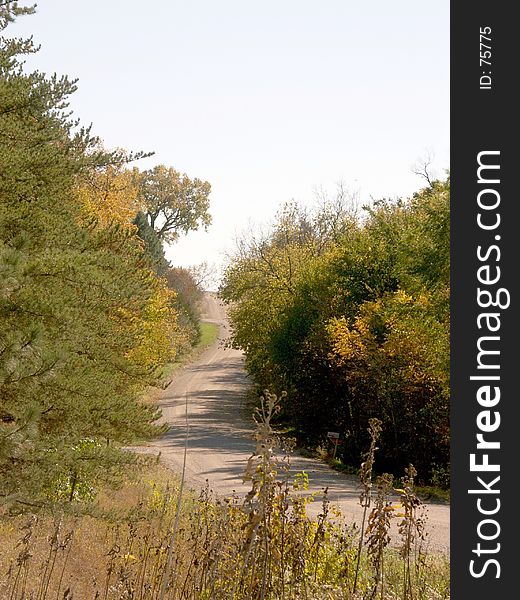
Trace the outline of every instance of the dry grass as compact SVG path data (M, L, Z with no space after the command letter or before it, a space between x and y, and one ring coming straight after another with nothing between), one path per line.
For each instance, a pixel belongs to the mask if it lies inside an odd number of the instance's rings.
M306 477L302 474L294 481L289 480L287 460L279 450L279 442L269 423L277 407L276 397L268 395L257 417L256 449L245 470L252 489L245 500L212 498L207 489L197 497L190 493L183 493L181 514L176 520L180 481L158 465L143 471L135 480L126 482L119 490L103 492L95 505L62 507L53 514L5 516L0 520L0 599L5 600L181 600L257 600L384 599L429 600L449 598L449 571L446 557L425 555L422 548L422 521L419 501L413 492L413 471L409 472L399 508L388 501L389 479L377 481L374 492L366 475L363 502L367 507L365 534L349 526L325 499L320 516L313 522L306 517ZM401 536L397 549L389 549L389 521L398 517Z

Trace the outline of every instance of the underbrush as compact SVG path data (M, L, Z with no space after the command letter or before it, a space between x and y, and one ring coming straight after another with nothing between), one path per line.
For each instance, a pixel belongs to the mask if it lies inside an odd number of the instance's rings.
M197 342L189 351L180 356L176 362L167 363L163 369L162 378L165 386L167 381L168 383L177 369L191 361L195 360L198 356L218 339L220 329L217 324L201 321L199 324L199 334Z
M246 467L245 478L252 486L246 498L214 498L207 488L197 496L183 491L183 483L158 466L150 467L133 482L127 482L120 490L103 492L96 505L84 506L72 502L43 514L4 515L0 522L1 552L0 598L8 600L165 600L262 600L381 599L428 600L449 598L449 569L447 557L425 553L426 523L421 503L414 491L414 470L411 466L403 479L403 487L395 490L391 476L385 475L372 482L372 468L379 430L378 421L371 422L371 443L360 472L361 498L364 515L361 525L354 528L324 496L319 516L313 521L306 516L309 498L306 473L289 477L289 459L280 451L279 440L269 424L277 409L277 398L268 394L257 416L256 448ZM390 541L390 525L398 518L398 540ZM397 505L388 499L397 493L401 499Z
M304 452L299 451L304 455L324 461L333 469L339 472L349 475L353 475L358 473L358 469L351 465L345 463L340 459L334 456L333 451L320 446L315 450L308 450ZM450 491L449 484L444 483L441 485L414 485L414 489L418 497L424 500L441 503L450 503ZM398 480L395 482L398 488L402 482Z

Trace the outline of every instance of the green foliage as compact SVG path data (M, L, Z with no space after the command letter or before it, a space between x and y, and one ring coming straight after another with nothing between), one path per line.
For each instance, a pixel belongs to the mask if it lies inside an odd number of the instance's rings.
M449 179L435 182L406 201L380 201L367 210L365 219L354 219L353 212L318 209L313 217L302 219L296 206L282 211L270 233L241 241L227 270L220 293L228 304L233 327L233 343L246 351L246 366L259 386L288 391L281 416L293 424L302 443L315 446L324 443L327 430L341 431L342 441L338 457L348 464L357 462L367 441L367 422L374 417L382 420L384 432L377 461L377 469L399 472L413 459L422 482L430 481L440 469L447 469L449 454ZM328 219L334 224L337 235L321 237Z
M75 90L75 82L63 77L24 72L21 65L22 55L35 51L31 40L0 39L0 470L0 502L44 503L63 494L75 482L69 498L74 499L98 481L117 481L122 466L134 460L119 445L158 433L157 409L140 401L146 387L157 384L163 367L183 343L173 304L175 297L149 268L152 264L158 272L163 266L162 248L144 233L143 216L138 223L144 242L135 234L135 228L120 219L134 197L125 200L123 188L117 190L118 219L111 219L110 212L96 217L96 211L84 215L91 183L112 169L118 174L127 162L144 155L105 151L89 129L80 128L67 112L68 98ZM1 3L0 22L2 29L18 15L28 11L17 8L15 3ZM91 203L92 207L100 205L97 196Z
M170 267L165 274L165 278L170 289L176 291L176 297L175 306L179 316L179 321L188 333L189 338L192 345L197 344L200 338L200 306L203 296L203 291L196 281L189 269L181 267Z
M261 386L276 389L288 389L289 381L281 385L286 370L278 368L284 361L292 359L292 352L286 352L278 342L284 331L302 351L303 347L297 340L301 341L306 334L305 329L311 314L318 309L312 301L306 304L305 310L288 320L288 314L299 300L296 293L311 275L315 263L330 250L341 237L355 225L353 213L344 191L340 189L334 201L323 202L312 214L295 204L286 204L278 214L271 233L253 233L239 241L236 253L226 270L221 295L229 305L229 312L234 329L233 344L245 350L248 369L254 374Z
M217 339L219 332L219 327L216 323L200 322L200 339L198 343L198 347L205 348L209 346L214 343Z
M393 479L385 474L372 483L372 468L380 428L375 419L370 423L371 442L360 471L364 516L361 527L356 527L324 496L317 519L307 517L308 508L315 499L308 491L309 479L305 471L292 475L289 457L281 449L281 441L270 425L281 400L267 391L256 414L255 446L243 476L251 488L243 500L236 497L214 499L207 488L196 498L165 473L146 472L129 506L128 487L110 495L110 522L102 519L104 512L89 505L89 517L59 518L28 522L18 529L19 519L0 519L0 532L5 540L0 565L6 576L0 584L0 593L7 597L29 597L39 589L41 599L96 596L113 600L155 598L174 600L270 600L400 598L419 600L449 599L449 557L426 553L427 522L423 506L415 494L413 466L408 467L400 489L393 489ZM84 447L92 448L88 439ZM71 482L65 490L70 494Z
M167 259L166 259L162 243L154 229L150 226L144 213L139 210L132 223L137 227L137 234L143 243L145 253L149 260L152 268L159 275L165 275L169 266Z
M191 179L185 174L181 174L172 168L168 168L163 165L159 165L142 173L140 182L139 197L150 226L154 229L161 241L172 242L179 238L180 233L186 233L191 230L196 230L201 226L207 227L212 221L208 211L209 207L209 194L211 190L210 184L197 178Z

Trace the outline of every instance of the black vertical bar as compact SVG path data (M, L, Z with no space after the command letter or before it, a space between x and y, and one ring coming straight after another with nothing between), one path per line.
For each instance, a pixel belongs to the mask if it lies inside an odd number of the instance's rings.
M513 15L515 3L503 1L487 2L477 0L472 2L452 2L451 14L451 150L452 218L451 227L452 275L452 336L451 340L452 432L451 570L452 596L455 600L499 599L517 597L520 547L520 497L514 490L520 480L520 385L520 357L518 317L518 280L520 273L519 231L515 217L520 204L519 167L519 99L516 91L519 27ZM475 463L482 466L486 459L500 471L470 470L470 455L475 454ZM487 442L500 442L500 449L477 448L479 432ZM498 168L481 170L481 182L478 177L479 153L481 162ZM482 354L479 369L479 349L497 351L501 354ZM497 283L482 283L478 278L479 268L488 266L480 271L480 279L493 281L500 273ZM500 401L492 407L496 394L495 387L500 388ZM491 296L498 306L483 307ZM487 320L479 314L497 314ZM478 288L491 294L481 294L479 305ZM493 397L485 395L488 384Z

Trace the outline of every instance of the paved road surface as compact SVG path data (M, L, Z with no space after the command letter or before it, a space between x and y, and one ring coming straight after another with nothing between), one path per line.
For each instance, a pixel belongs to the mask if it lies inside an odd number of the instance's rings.
M191 488L200 489L208 482L214 492L221 495L244 494L249 488L241 482L247 459L251 454L254 446L251 435L252 424L251 411L245 405L244 400L248 382L243 366L243 354L239 351L224 347L223 343L229 334L228 325L224 306L213 296L208 294L206 299L203 320L220 325L219 340L204 352L195 362L183 368L176 374L172 383L161 395L159 402L163 414L162 421L171 424L171 428L162 438L141 449L147 452L161 452L161 459L166 466L178 472L182 472L186 428L185 424L186 398L188 399L188 413L189 431L186 467L186 481ZM325 464L313 459L293 456L291 461L294 471L305 470L309 475L311 491L320 491L327 486L331 500L340 505L343 514L351 521L359 522L362 511L358 503L359 491L356 478L335 472ZM440 504L430 504L428 508L429 544L432 550L449 553L449 506ZM321 504L316 501L311 505L310 514L317 514Z

